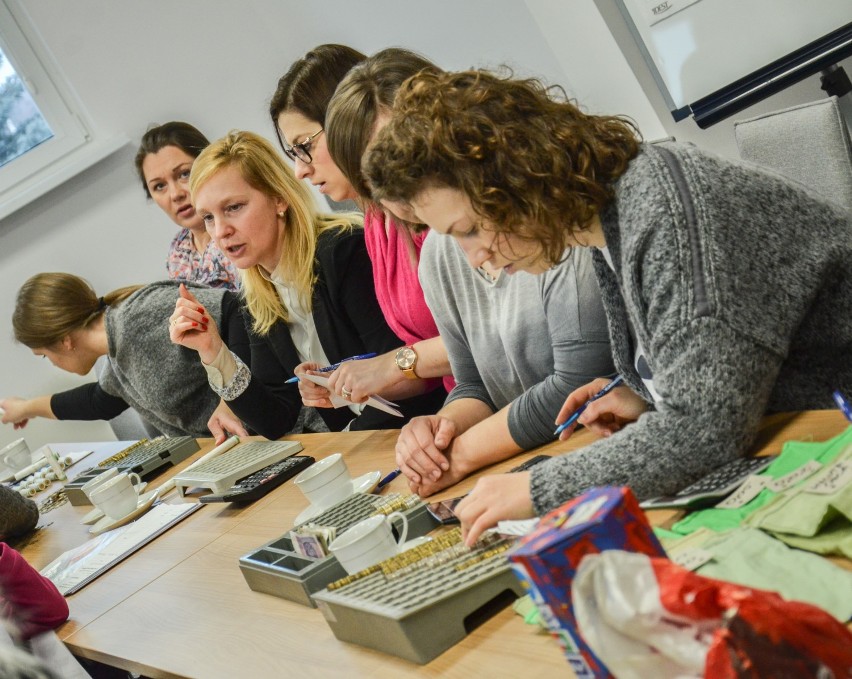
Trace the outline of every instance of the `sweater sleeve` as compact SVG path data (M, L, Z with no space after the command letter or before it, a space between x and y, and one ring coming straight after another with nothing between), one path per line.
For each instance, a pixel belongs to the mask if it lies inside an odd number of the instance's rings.
M52 395L50 403L53 412L58 420L109 420L118 415L130 406L121 398L108 393L96 381L85 385Z
M542 295L547 323L548 336L541 339L549 345L542 347L542 352L552 351L554 362L554 373L530 388L513 401L510 407L508 421L510 433L515 443L526 450L553 440L554 420L568 394L579 387L599 377L611 375L614 371L605 316L590 254L583 249L574 249L567 260L541 277Z
M0 486L0 540L16 537L29 533L38 524L39 514L37 506L32 500L25 498L16 491L7 486Z
M40 574L16 551L7 545L0 542L0 600L3 606L3 616L17 624L22 638L26 640L38 634L54 629L67 620L69 613L67 602L50 580Z
M753 440L782 362L781 356L714 317L700 317L687 324L660 345L655 360L654 384L664 397L655 411L647 412L634 423L608 438L600 440L585 448L543 463L532 470L531 484L532 498L537 513L542 514L563 503L592 486L609 485L629 485L640 499L675 492L715 468L742 455ZM720 347L729 360L720 360Z

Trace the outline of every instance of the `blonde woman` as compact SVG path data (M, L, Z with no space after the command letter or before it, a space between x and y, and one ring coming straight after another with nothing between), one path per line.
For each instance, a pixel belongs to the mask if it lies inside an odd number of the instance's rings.
M308 189L265 139L250 132L235 131L209 146L194 162L189 184L195 208L218 246L242 273L242 292L250 325L251 354L250 367L232 354L212 324L198 325L206 310L188 293L179 300L171 319L172 340L197 351L209 372L211 386L223 397L235 414L257 432L269 438L279 438L294 426L302 404L298 388L287 379L356 355L385 352L402 344L387 325L377 302L359 216L318 214ZM320 410L321 416L329 430L397 428L406 421L378 410L354 404L345 408ZM402 401L404 413L413 404ZM390 391L381 395L396 398Z

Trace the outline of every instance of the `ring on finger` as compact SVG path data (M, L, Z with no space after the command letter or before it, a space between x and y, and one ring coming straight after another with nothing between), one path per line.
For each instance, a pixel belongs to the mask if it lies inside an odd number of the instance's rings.
M347 399L351 398L352 394L351 390L350 390L345 387L343 387L341 391L342 396Z
M177 320L176 319L172 319L170 323L170 324L172 327L176 326L177 322Z

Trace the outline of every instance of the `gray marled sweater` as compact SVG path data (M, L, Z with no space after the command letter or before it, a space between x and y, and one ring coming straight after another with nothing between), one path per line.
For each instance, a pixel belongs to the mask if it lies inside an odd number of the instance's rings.
M759 422L764 413L833 407L832 389L852 393L852 222L849 212L809 193L804 187L753 165L730 162L688 145L667 144L674 172L660 149L646 144L616 185L615 199L600 216L615 272L596 250L595 265L608 320L616 368L635 391L650 399L634 368L628 318L643 346L661 401L632 425L583 449L538 465L532 472L531 493L537 514L545 513L593 485L628 484L640 498L676 491L724 462L743 454L752 442Z

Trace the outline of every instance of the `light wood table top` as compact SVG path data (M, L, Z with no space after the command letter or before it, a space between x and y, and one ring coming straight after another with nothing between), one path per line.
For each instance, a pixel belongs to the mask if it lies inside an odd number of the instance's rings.
M506 608L474 631L467 638L425 666L336 640L319 611L249 589L239 568L237 559L285 533L308 503L290 481L243 510L219 504L203 508L69 599L73 618L59 631L73 653L152 677L266 677L296 671L311 676L383 677L428 676L454 677L491 676L570 676L570 670L555 642ZM394 466L393 451L397 431L299 435L306 453L319 459L335 452L343 452L353 477L377 469L387 474ZM777 453L786 440L824 440L844 430L848 423L835 411L770 416L764 423L755 450L763 454ZM552 444L494 466L486 472L506 471L536 453L557 454L576 449L595 439L588 431L581 431L567 442ZM434 498L461 496L471 488L478 474ZM678 514L670 510L657 510L648 515L655 525L667 524ZM400 476L388 486L391 492L408 493L406 481ZM87 508L62 506L53 513Z

